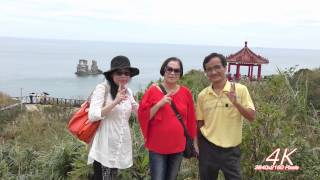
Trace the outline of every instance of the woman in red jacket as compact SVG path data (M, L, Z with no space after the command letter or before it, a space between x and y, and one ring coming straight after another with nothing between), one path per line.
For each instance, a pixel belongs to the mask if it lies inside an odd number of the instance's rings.
M183 68L181 60L175 57L171 57L164 61L160 70L160 73L163 77L163 82L161 83L167 91L167 95L164 95L158 85L152 85L145 93L140 103L138 114L140 125L145 141L145 146L149 151L149 155L151 175L151 180L172 180L176 179L183 156L182 152L184 152L186 140L184 134L184 130L176 115L169 104L173 101L179 111L190 135L193 139L196 135L196 123L193 98L191 93L188 88L178 84L178 80L183 76Z

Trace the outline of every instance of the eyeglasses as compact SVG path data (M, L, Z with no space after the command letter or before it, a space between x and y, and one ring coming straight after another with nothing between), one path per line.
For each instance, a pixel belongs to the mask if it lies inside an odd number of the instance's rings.
M115 75L120 76L122 75L129 76L131 75L131 72L129 71L117 71L116 70Z
M207 72L208 74L212 73L213 69L214 71L218 71L224 68L222 67L224 66L218 65L217 65L210 67L206 68L205 72L206 70L206 74Z
M171 73L174 72L174 74L180 74L181 70L182 69L177 68L179 69L177 69L167 66L165 69L165 70L167 73Z

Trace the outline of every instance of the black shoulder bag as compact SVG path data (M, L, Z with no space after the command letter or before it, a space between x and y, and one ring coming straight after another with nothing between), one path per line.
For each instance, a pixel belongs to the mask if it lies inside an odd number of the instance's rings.
M186 141L185 150L183 151L183 155L185 158L189 158L196 157L196 153L194 147L192 139L190 136L184 123L182 117L178 111L174 103L172 102L171 101L171 106L177 117L179 121L183 127L184 131L184 134L186 138ZM162 91L165 96L167 93L165 89L162 84L159 84L159 86Z

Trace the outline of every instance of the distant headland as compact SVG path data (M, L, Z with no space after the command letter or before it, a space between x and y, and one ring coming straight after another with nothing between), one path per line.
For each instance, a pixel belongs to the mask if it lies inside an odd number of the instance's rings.
M92 60L91 63L91 69L90 67L89 69L88 60L82 59L80 59L78 64L77 67L77 71L75 73L76 75L81 76L95 75L102 74L102 71L98 68L97 63L95 60Z

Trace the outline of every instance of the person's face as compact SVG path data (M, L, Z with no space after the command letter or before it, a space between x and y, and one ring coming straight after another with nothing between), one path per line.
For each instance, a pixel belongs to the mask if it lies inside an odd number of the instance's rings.
M220 83L220 82L225 80L225 76L226 68L223 66L219 57L213 57L215 58L211 58L209 62L206 64L205 65L205 71L208 78L212 83Z
M175 61L170 61L167 65L164 70L165 70L164 77L164 81L166 81L168 83L177 83L177 82L180 78L181 67L180 66L179 62Z
M126 85L129 81L131 77L130 78L130 74L131 74L129 69L119 69L121 70L116 70L116 71L112 73L112 77L114 82L119 86L120 84L122 85Z

